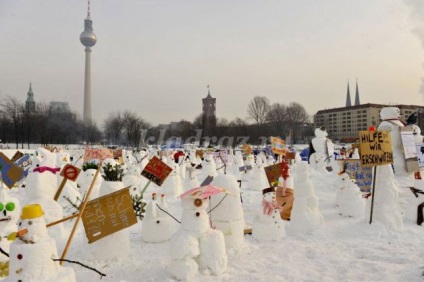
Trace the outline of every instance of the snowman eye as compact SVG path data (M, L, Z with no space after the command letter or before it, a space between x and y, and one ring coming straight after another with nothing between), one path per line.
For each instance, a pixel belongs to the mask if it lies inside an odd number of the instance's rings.
M0 211L3 211L4 209L4 204L2 203L0 203Z
M194 204L196 207L200 207L202 204L202 200L200 199L195 199Z
M12 202L10 202L6 204L6 210L11 212L12 211L15 209L15 204Z
M20 223L17 225L22 226L22 222L18 222Z

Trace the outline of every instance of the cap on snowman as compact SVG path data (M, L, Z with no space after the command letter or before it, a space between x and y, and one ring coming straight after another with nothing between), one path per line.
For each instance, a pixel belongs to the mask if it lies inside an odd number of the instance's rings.
M275 187L268 187L270 188L266 188L262 190L263 195L266 195L264 194L275 192Z
M25 219L31 219L40 217L44 215L44 213L41 206L38 204L31 204L23 207L21 217L21 219L27 220Z

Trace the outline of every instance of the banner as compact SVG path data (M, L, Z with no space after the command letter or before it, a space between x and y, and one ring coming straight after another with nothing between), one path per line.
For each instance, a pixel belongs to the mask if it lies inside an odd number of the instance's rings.
M391 147L390 131L359 131L359 143L361 154L360 160L361 162L361 167L370 167L388 164L391 164L393 161L392 146Z

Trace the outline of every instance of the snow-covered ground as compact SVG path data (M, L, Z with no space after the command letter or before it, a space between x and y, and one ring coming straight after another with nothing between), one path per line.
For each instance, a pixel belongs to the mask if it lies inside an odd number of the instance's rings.
M320 210L324 217L323 227L309 234L291 235L288 227L290 222L286 223L287 237L278 242L258 242L250 235L245 235L245 247L240 253L228 253L228 270L220 277L199 273L194 277L194 281L420 281L424 279L422 275L424 263L424 229L413 222L405 220L404 230L400 232L393 231L378 222L368 223L369 218L350 218L340 216L335 205L338 177L336 173L322 174L310 174L318 198ZM107 262L95 261L84 261L83 255L86 239L81 222L66 259L80 261L106 274L102 281L175 281L171 276L168 269L170 264L169 243L144 243L141 237L141 222L130 228L131 246L130 256ZM261 212L262 192L245 189L247 183L243 183L241 191L246 224L251 224L257 214ZM78 281L94 281L100 278L99 274L74 264L63 264L73 267ZM168 200L169 210L176 218L180 218L182 211L179 200ZM401 202L411 193L409 189L401 188L400 196ZM23 197L23 189L13 189L12 194L19 198ZM60 256L66 241L57 242ZM64 224L68 234L74 221ZM406 210L406 203L402 202L402 206ZM146 195L152 190L147 190Z

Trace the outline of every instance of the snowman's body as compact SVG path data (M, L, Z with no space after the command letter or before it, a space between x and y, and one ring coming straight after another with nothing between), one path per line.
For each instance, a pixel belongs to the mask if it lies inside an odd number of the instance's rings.
M336 204L338 207L339 213L344 216L353 217L363 217L365 212L365 205L366 201L362 196L360 189L356 184L354 180L350 179L349 175L345 173L340 175L340 188L337 192L336 197Z
M49 168L51 170L38 171L34 171L29 174L26 181L26 197L25 204L32 204L37 203L41 205L45 213L44 218L47 223L53 222L63 218L63 213L62 206L54 200L54 196L57 190L57 175L53 172L56 168L56 154L52 153L44 148L37 148L38 157L34 161L37 163L36 170L45 168ZM60 239L64 237L63 223L56 225L49 229L49 230L54 237Z
M124 185L124 187L130 187L130 194L131 196L139 194L143 188L141 185L142 181L144 177L141 176L141 171L139 167L134 164L130 166L129 167L129 168L126 175L123 176L122 181Z
M250 179L249 186L250 189L258 191L262 191L264 189L269 186L269 185L264 167L266 166L266 163L263 157L262 153L256 156L255 164L252 170L252 174L253 174Z
M218 175L216 168L217 168L215 161L213 158L213 155L210 153L205 153L204 156L204 158L202 162L202 172L201 176L200 181L201 182L209 176L210 176L214 177Z
M179 173L179 166L176 162L171 162L167 165L169 166L173 169L169 176L166 178L161 188L166 197L170 199L175 199L180 195L183 193L182 181L181 180Z
M403 229L403 222L402 215L399 204L399 189L392 170L391 165L381 165L376 167L375 186L373 214L373 222L376 221L380 222L391 229L399 231ZM371 201L368 199L366 206L366 214L370 215L371 205Z
M214 178L212 185L225 189L229 194L222 194L222 193L215 195L210 198L210 207L216 207L210 214L213 226L217 229L223 231L227 251L238 251L242 249L244 245L244 231L245 225L244 218L244 214L240 198L240 191L238 183L234 176L227 174L221 174Z
M173 226L171 224L169 215L163 212L157 207L156 195L155 192L152 196L152 200L146 205L146 211L142 223L142 228L141 235L144 242L154 243L168 241L171 237L174 232ZM168 211L166 202L162 196L161 204L160 206L163 210Z
M176 233L172 236L170 243L170 252L171 258L170 271L173 276L180 280L189 280L195 276L199 269L209 271L214 275L219 275L226 271L227 265L227 257L225 247L225 240L221 231L211 229L209 223L209 218L206 209L208 206L208 199L194 198L186 198L182 199L183 212L180 227Z
M393 166L395 175L398 177L398 181L401 186L404 187L412 186L414 179L412 173L407 172L406 168L406 164L404 152L401 137L400 128L405 126L400 120L400 112L399 108L395 107L386 107L381 110L380 115L382 121L378 127L378 130L383 130L390 131L390 135L393 155Z
M323 217L318 206L318 200L315 194L314 188L309 178L308 165L305 163L300 163L296 169L297 173L295 179L295 197L291 214L290 232L295 233L304 233L313 231L321 227L323 223Z
M21 219L19 226L19 230L27 229L27 233L23 235L18 239L13 242L10 246L10 253L9 276L5 281L23 281L72 282L76 281L73 269L69 267L61 267L57 261L51 259L59 259L55 240L48 235L45 221L42 215L30 218Z
M78 177L76 182L80 187L80 193L82 198L85 198L96 173L96 169L88 169L85 171L81 171ZM99 193L101 185L102 185L103 179L99 174L96 179L94 183L93 188L91 192L89 200L95 199L95 198L99 197Z
M273 187L264 189L262 205L262 212L258 215L253 224L252 229L252 235L256 240L261 241L271 241L280 240L286 236L284 222L281 218L280 214L280 210L277 205L275 191Z
M252 180L254 183L254 180L256 177L253 170L254 165L255 161L254 156L253 154L248 154L250 155L247 155L245 160L244 163L245 168L245 172L246 173L242 174L242 181L246 181L249 188L253 189L252 184Z
M241 180L243 175L244 175L244 170L240 171L240 167L244 167L244 163L241 151L235 151L235 153L233 159L232 169L232 173L236 178L237 180Z
M0 189L0 201L3 205L3 210L0 210L0 248L9 254L9 249L11 241L9 241L7 237L12 233L17 231L17 221L19 218L20 207L20 203L18 199L9 195L8 191L4 190L7 188ZM0 255L0 264L8 261L9 260L5 255Z
M309 162L313 168L314 168L318 171L323 172L327 172L325 168L330 162L330 156L328 150L328 143L332 141L327 138L328 134L325 129L316 128L314 134L315 132L315 137L311 141L312 148L315 152L311 154L309 158Z
M184 190L187 191L193 188L199 187L200 185L200 183L197 177L197 171L195 167L190 162L187 166L186 171L186 175L184 183Z

